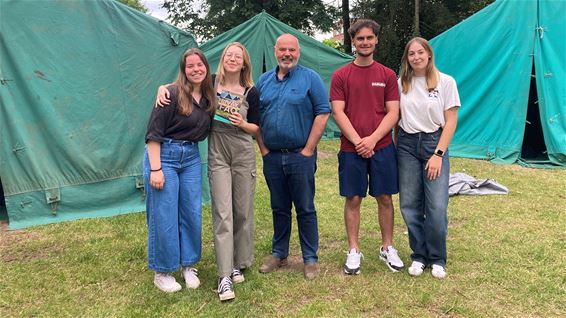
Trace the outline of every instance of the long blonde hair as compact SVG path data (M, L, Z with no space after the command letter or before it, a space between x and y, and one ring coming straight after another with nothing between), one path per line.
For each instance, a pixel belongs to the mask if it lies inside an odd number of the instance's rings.
M178 92L177 99L178 112L183 115L187 116L191 114L193 101L192 93L194 88L187 78L185 72L186 62L186 58L191 55L197 55L202 61L206 68L207 73L205 78L201 84L200 88L202 96L208 100L208 108L205 110L210 114L214 113L216 101L216 94L213 87L209 64L203 52L196 48L191 48L186 51L181 58L179 65L179 74L177 79L174 84L177 88Z
M216 73L216 78L218 82L223 85L225 78L225 71L223 66L223 62L227 51L231 46L235 46L242 49L243 55L243 66L240 72L240 85L245 88L250 87L254 85L252 77L252 67L250 57L247 50L244 45L238 42L232 42L227 45L224 49L219 62Z
M408 55L409 47L415 42L419 43L428 53L430 57L426 69L425 78L426 76L426 86L427 90L431 91L435 89L438 84L440 75L438 70L435 65L434 54L431 46L427 40L423 38L419 37L415 37L408 42L405 47L404 52L401 63L401 77L402 93L407 94L411 90L411 86L412 80L414 76L414 70L410 65L408 61Z

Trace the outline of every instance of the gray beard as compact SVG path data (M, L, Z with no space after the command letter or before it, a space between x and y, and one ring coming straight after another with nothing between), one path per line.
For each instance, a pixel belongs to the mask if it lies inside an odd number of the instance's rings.
M283 66L282 63L281 64L278 60L278 64L279 68L290 69L291 69L297 65L299 63L297 62L299 61L295 60L290 67Z

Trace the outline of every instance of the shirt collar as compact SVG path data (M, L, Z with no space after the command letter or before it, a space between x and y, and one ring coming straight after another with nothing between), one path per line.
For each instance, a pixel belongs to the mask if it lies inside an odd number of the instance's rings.
M286 74L285 75L283 79L284 80L292 77L294 73L300 66L301 65L297 64ZM278 77L279 65L277 65L275 69L274 75L277 80L279 80Z

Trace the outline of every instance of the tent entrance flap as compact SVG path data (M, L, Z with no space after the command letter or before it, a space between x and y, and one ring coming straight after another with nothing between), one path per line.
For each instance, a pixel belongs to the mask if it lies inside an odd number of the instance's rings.
M525 131L523 141L521 155L521 159L526 162L546 163L550 163L547 152L542 128L537 89L536 82L536 72L533 64L529 95L525 127Z
M5 197L2 185L2 182L0 178L0 221L8 221L8 218L6 206Z

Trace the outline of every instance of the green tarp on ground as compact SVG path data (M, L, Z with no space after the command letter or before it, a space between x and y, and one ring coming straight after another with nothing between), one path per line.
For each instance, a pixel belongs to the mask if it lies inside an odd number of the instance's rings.
M189 34L112 0L84 1L0 0L0 172L11 229L80 218L105 216L144 210L143 183L141 179L145 129L158 83L170 82L178 72L178 59L187 48L197 46L194 38Z
M450 146L451 155L491 160L501 163L512 163L520 160L524 141L527 113L532 75L536 77L536 91L544 144L539 146L546 147L548 162L558 166L566 167L566 0L537 0L523 1L499 0L430 41L435 50L437 64L440 70L455 77L458 84L462 105L459 115L458 128Z
M215 71L220 59L223 50L227 44L237 41L245 45L248 50L252 60L254 81L258 79L263 72L274 68L277 64L274 54L274 46L277 38L284 33L290 33L297 37L299 41L301 52L299 63L316 71L322 78L329 89L332 74L336 69L352 61L353 57L333 49L289 26L264 12L258 14L249 20L201 45L201 49L205 52L213 70ZM331 118L327 125L324 136L328 138L336 138L340 136L340 131Z

